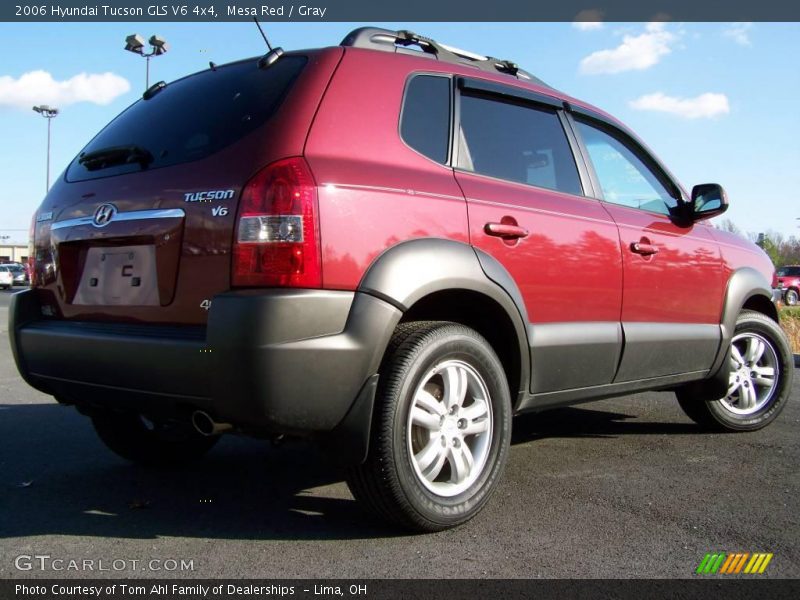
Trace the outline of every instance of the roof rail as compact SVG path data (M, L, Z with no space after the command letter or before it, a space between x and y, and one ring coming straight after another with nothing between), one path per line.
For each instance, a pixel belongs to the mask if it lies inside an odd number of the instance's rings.
M362 27L352 31L341 41L340 46L361 48L415 55L421 55L420 51L408 49L408 46L417 46L426 55L442 61L464 65L495 73L500 72L525 81L529 81L546 87L550 87L538 78L523 70L514 62L481 55L466 51L439 43L434 40L406 30L393 31L386 29L371 27Z

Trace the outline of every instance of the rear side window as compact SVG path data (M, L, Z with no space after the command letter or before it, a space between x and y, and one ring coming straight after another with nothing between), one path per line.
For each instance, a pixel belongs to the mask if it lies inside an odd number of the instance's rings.
M134 172L142 168L138 162L125 162L123 154L105 164L81 165L79 156L112 148L137 148L148 153L151 158L147 168L157 168L202 159L240 139L266 122L275 112L307 61L305 56L285 56L267 69L259 69L255 59L240 62L197 73L169 84L149 99L137 101L102 130L70 165L67 172L67 181L77 181Z
M408 82L401 115L400 132L402 138L411 148L433 160L443 164L447 161L450 132L450 79L446 77L423 75L416 75Z
M575 195L582 195L582 189L576 164L564 131L555 110L467 95L462 95L460 108L461 134L459 157L460 167L478 173Z

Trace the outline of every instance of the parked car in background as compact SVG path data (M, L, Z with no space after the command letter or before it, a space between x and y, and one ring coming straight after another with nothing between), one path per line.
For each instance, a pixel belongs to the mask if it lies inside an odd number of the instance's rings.
M777 281L777 286L782 296L784 303L789 306L796 306L800 297L800 265L787 265L778 269L776 273Z
M13 280L13 285L27 285L29 281L29 277L28 272L22 264L18 263L7 263L2 266L7 268L12 274Z
M5 265L0 265L0 288L5 289L10 289L13 285L13 274L9 268Z

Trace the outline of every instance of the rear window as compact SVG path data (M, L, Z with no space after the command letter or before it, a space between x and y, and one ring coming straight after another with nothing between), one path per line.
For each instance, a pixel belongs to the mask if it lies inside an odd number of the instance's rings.
M118 163L100 169L96 163L86 166L79 163L81 156L112 148L136 148L149 154L148 170L202 159L222 149L261 126L274 114L307 61L306 57L286 56L266 69L259 69L255 59L240 62L197 73L169 84L147 100L139 100L123 112L100 132L68 167L67 181L78 181L135 172L142 168L138 162L112 161Z
M402 112L400 130L402 139L413 149L439 163L445 163L447 159L450 134L450 79L442 76L417 75L410 80L407 87Z

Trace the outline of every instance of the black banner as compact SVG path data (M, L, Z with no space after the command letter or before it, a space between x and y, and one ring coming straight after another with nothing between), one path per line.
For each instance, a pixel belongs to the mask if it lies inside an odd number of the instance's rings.
M800 580L779 580L712 577L689 580L379 580L225 580L218 579L192 580L6 580L0 581L0 598L7 600L37 599L42 600L200 600L251 600L267 598L283 598L329 600L345 598L391 599L404 598L434 600L497 598L535 598L539 600L564 600L590 598L632 600L668 598L672 600L701 600L723 597L727 600L749 599L794 600L800 596Z
M532 21L714 21L800 21L800 3L789 0L734 0L707 2L692 0L573 0L545 1L495 0L488 2L481 0L407 0L310 0L306 3L263 0L128 0L109 2L85 0L22 1L0 3L0 21L57 22L80 21L117 22L134 21L242 21L257 17L264 21L340 22L345 21L372 22L393 21L492 22Z

